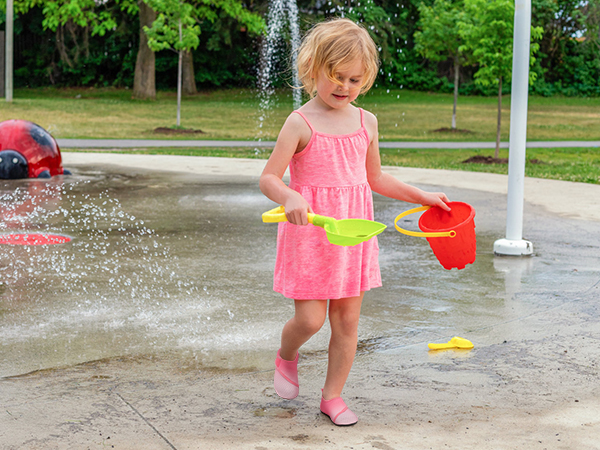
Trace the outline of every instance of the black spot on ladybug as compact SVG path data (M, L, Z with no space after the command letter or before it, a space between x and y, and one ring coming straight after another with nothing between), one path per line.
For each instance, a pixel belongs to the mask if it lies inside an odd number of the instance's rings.
M31 123L31 126L29 130L29 134L34 140L37 143L41 146L44 146L52 148L54 147L54 142L50 134L45 130L37 124Z

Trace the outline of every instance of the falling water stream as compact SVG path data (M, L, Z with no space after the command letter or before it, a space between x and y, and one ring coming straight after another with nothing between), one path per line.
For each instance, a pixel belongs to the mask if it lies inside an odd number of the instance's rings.
M302 103L302 93L296 65L297 52L300 44L300 35L298 17L298 8L295 0L270 0L267 18L267 32L261 44L258 78L259 105L258 140L262 140L262 130L264 123L268 121L270 112L274 105L274 99L275 89L273 83L278 74L274 71L280 66L286 67L285 72L291 74L291 79L293 103L293 109L298 109ZM289 61L285 61L285 45L284 36L289 36Z

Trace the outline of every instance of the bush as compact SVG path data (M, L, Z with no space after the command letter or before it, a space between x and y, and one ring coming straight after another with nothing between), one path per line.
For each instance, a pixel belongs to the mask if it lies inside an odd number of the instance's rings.
M117 24L116 29L102 36L91 36L90 30L75 27L57 32L45 30L42 25L44 18L41 7L33 7L26 13L17 16L15 22L15 87L66 86L132 86L139 39L139 24L137 15L122 11L116 0L109 0L101 6L111 12ZM299 0L300 22L303 33L315 23L331 16L344 15L363 24L380 48L382 62L377 86L439 92L453 92L452 65L447 61L436 63L423 58L415 51L413 37L418 28L419 3L432 4L434 0L377 0L365 0L360 2ZM581 2L533 0L534 24L544 26L546 31L534 69L538 78L529 90L536 95L600 96L600 45L593 32L597 27L593 10L582 10ZM225 87L254 87L257 78L259 38L252 37L240 30L233 19L220 15L215 22L201 24L200 46L193 53L196 82L200 88ZM158 89L172 89L176 85L177 59L172 51L163 51L156 54L156 81ZM461 71L460 95L496 95L496 90L475 85L472 76L477 67L464 67ZM290 48L284 46L274 85L281 88L289 83L290 75L287 65ZM252 10L267 14L268 0L259 0L251 4ZM588 40L573 39L575 31L587 28ZM510 83L504 83L504 93L510 93ZM58 37L64 41L60 52L57 43ZM569 18L566 25L559 21L565 17ZM0 12L0 27L5 21ZM559 16L557 7L564 9Z

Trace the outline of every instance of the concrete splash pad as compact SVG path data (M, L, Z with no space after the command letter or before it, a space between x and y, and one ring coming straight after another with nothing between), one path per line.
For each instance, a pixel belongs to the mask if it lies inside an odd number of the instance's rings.
M99 235L77 220L69 231L78 247L58 250L73 259L53 257L54 276L69 274L71 286L63 286L40 267L20 272L19 283L5 284L0 299L0 325L2 329L0 401L6 411L0 420L1 448L99 448L152 449L240 448L257 449L298 448L595 448L600 427L597 352L600 337L598 240L599 222L569 218L528 203L525 212L526 238L534 243L536 255L529 259L494 258L491 243L504 233L505 196L463 184L466 177L456 173L457 183L440 182L440 177L419 180L420 187L445 190L451 198L471 203L477 211L478 254L476 263L460 272L443 270L424 239L404 237L391 229L380 236L383 287L366 295L361 322L359 352L345 392L346 401L360 417L360 423L349 429L336 429L317 410L326 364L327 329L322 330L303 350L300 372L301 394L294 402L278 399L272 387L272 365L281 327L292 311L290 303L271 291L275 228L260 223L260 213L272 206L257 190L255 173L243 171L255 162L241 161L235 183L219 174L171 174L94 165L92 160L74 166L76 184L57 203L82 218L93 203L92 216L106 216ZM427 352L427 342L441 342L457 334L475 343L473 351ZM376 196L376 219L387 224L409 205ZM13 255L34 262L48 262L47 253ZM65 227L55 222L30 221L30 227ZM51 279L52 289L41 289L42 278Z

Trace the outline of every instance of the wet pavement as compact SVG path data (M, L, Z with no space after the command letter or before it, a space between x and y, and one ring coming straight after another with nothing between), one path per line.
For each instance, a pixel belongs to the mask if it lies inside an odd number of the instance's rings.
M0 192L4 208L3 231L25 230L50 231L72 237L72 242L51 247L2 247L0 299L0 405L0 448L121 448L125 449L266 448L595 448L600 425L597 359L600 336L598 301L600 297L599 210L588 202L600 194L600 186L528 179L524 217L524 237L534 243L534 257L519 258L493 256L492 243L505 235L506 176L443 171L390 169L397 177L426 189L444 190L451 199L469 203L476 209L477 261L461 271L442 269L425 239L404 236L393 230L394 217L413 205L375 196L375 218L389 227L379 238L383 287L366 294L361 318L357 359L344 394L361 421L350 429L335 428L318 412L318 399L326 368L327 326L302 348L300 369L301 395L294 401L279 400L272 387L273 361L283 323L293 313L291 302L271 291L276 226L261 223L260 214L273 206L256 187L263 161L64 153L63 159L75 175L42 184L36 180L3 183ZM427 342L444 342L457 334L476 344L472 351L427 352ZM417 230L417 217L408 216L403 227Z

